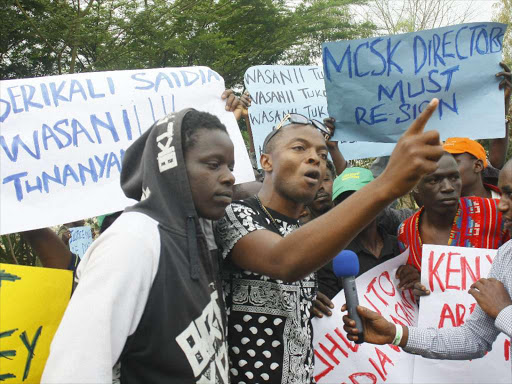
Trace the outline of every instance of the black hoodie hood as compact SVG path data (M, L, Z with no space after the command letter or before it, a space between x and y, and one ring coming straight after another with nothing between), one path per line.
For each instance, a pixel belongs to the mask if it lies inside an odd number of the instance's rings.
M124 156L121 177L121 186L126 196L140 202L126 209L127 212L132 211L144 213L159 222L161 227L176 235L186 237L191 268L190 272L193 279L198 279L198 240L206 240L201 230L197 213L193 202L182 149L182 124L184 116L194 109L186 109L176 113L170 114L156 122L128 148Z
M121 175L121 186L126 196L140 202L126 210L142 212L156 220L162 225L184 234L185 218L190 216L197 217L188 180L182 148L182 138L181 129L183 117L193 109L186 109L177 113L168 115L158 121L132 144L125 153Z

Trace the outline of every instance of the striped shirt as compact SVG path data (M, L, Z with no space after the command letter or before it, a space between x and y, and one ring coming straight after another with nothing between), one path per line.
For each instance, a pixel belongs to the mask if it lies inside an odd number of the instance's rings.
M470 197L464 197L459 200L459 206L452 225L448 243L447 245L452 246L497 249L510 238L508 232L504 231L502 217L497 208L499 200L472 196ZM409 247L409 256L408 263L421 270L422 250L422 242L419 229L420 220L423 212L423 206L420 210L401 224L398 230L398 243L401 253Z
M404 350L410 353L418 354L428 358L458 360L472 359L482 357L486 352L491 350L493 343L501 332L512 339L512 304L500 311L496 319L491 318L478 306L461 327L437 329L433 328L421 328L409 327L409 335L407 344ZM488 277L501 281L512 298L512 241L509 241L500 248L494 260Z

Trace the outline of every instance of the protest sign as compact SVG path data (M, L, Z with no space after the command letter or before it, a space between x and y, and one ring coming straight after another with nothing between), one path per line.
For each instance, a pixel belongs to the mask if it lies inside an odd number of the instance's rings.
M71 233L71 237L69 241L69 247L71 252L77 255L81 258L85 253L90 245L91 245L93 240L92 235L91 227L87 226L83 226L81 227L75 227L69 229Z
M6 264L0 264L0 381L7 383L39 383L49 352L51 342L63 315L71 294L72 282L72 272L64 270L22 266Z
M257 161L259 162L263 144L265 138L287 113L297 113L322 122L324 118L328 117L326 96L323 69L319 66L304 66L262 65L251 67L247 70L244 76L245 85L252 98L252 102L249 111L249 115ZM341 134L339 146L340 151L347 160L379 156L385 156L391 154L395 144L389 143L369 143L345 142ZM338 130L343 131L342 126Z
M503 92L498 90L499 79L494 76L503 69L497 64L501 61L502 43L506 25L495 23L471 23L405 34L348 41L329 42L323 44L323 64L328 102L328 114L336 119L337 128L334 138L351 141L395 142L433 98L439 98L439 106L427 125L427 129L439 131L443 140L449 137L469 137L474 139L503 137L505 133L503 116L504 106Z
M319 384L326 383L410 383L412 379L414 356L406 353L399 348L391 345L379 346L365 343L358 345L349 341L343 328L342 313L340 309L345 302L345 295L341 292L333 299L334 307L332 316L312 319L314 338L313 342L315 358L314 377ZM360 305L367 307L382 314L385 318L397 324L410 325L416 325L418 313L418 308L411 291L399 291L396 287L395 273L399 266L405 264L408 257L408 250L404 253L374 268L357 278L356 282Z
M449 328L462 325L477 305L475 299L467 292L473 282L482 277L487 277L497 251L489 249L468 248L433 245L423 245L423 253L421 277L422 283L431 291L430 295L422 298L418 326L422 327ZM504 334L500 334L494 343L492 351L482 358L469 361L457 361L435 360L416 357L414 365L414 383L508 383L512 382L510 366L510 342Z
M227 127L235 148L235 175L237 183L255 180L245 146L233 114L225 111L225 103L220 97L224 89L224 82L221 76L207 67L189 67L89 73L0 81L0 160L1 166L0 218L2 234L54 225L121 210L134 202L125 197L120 187L121 162L126 148L157 120L169 113L190 107L216 114Z

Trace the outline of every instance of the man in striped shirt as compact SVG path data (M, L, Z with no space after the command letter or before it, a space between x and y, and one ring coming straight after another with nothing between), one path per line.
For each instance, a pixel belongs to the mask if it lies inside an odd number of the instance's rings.
M466 247L496 249L504 243L509 237L503 227L502 214L497 210L498 200L482 198L476 196L460 197L462 184L456 161L451 154L445 153L439 161L439 167L435 172L424 177L417 186L416 190L424 204L420 210L401 224L398 231L398 240L401 253L408 247L410 252L408 263L415 267L419 272L421 268L422 248L423 243Z

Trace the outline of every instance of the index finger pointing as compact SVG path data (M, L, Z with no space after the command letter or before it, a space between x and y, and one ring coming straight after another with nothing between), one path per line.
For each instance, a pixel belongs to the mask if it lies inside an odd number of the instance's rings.
M416 119L409 127L403 136L416 135L422 133L428 121L436 109L439 103L439 99L435 98L430 101L427 107Z

